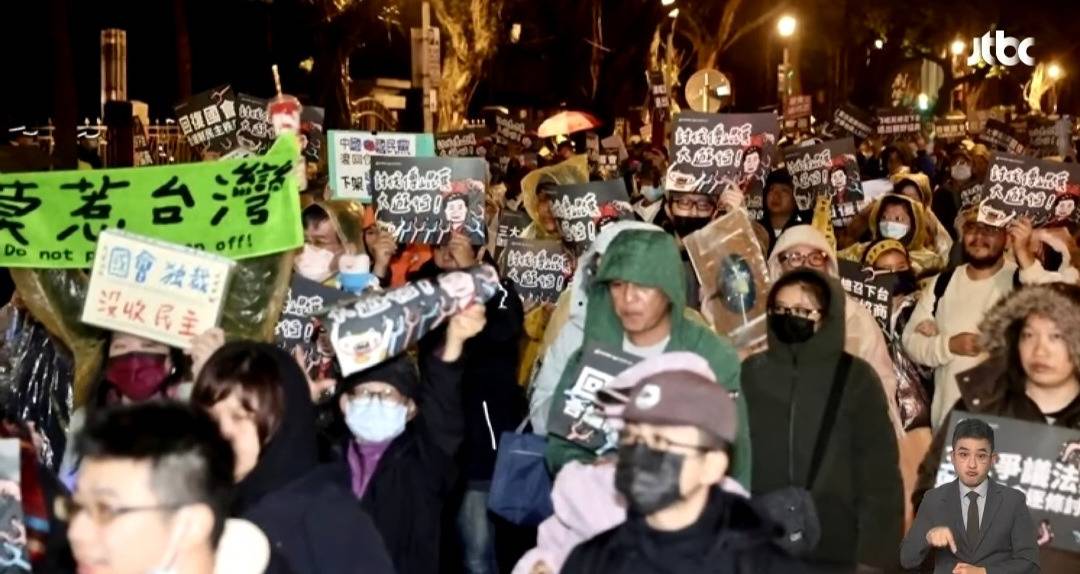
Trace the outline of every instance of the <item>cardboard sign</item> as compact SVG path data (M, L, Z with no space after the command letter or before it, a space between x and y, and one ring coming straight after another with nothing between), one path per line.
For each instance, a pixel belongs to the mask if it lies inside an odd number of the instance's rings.
M267 113L267 100L244 94L237 94L237 105L238 125L236 135L237 142L239 146L255 154L261 154L270 148L274 140L274 132Z
M491 133L487 128L470 128L462 130L438 133L434 137L436 152L438 156L465 157L477 157L482 158L486 157L490 146Z
M649 90L650 104L652 110L660 121L666 120L670 109L670 97L668 89L662 73L658 71L647 72L647 81Z
M808 95L793 95L785 97L783 111L783 127L786 132L801 131L806 131L810 129L810 122L812 114L812 96Z
M858 302L865 306L884 331L888 331L891 325L892 313L892 298L899 279L895 273L875 273L872 268L864 268L858 263L849 260L839 259L838 265L841 284L844 290Z
M921 133L921 121L919 115L908 110L902 109L891 109L878 111L876 131L878 135L891 137L916 134Z
M760 210L763 206L763 190L766 177L778 161L776 146L778 130L777 118L774 113L752 114L713 114L694 112L681 112L677 118L671 141L672 161L667 173L665 189L669 192L683 192L718 196L728 189L740 190L745 196L747 209Z
M349 293L314 282L294 273L287 296L285 304L274 332L275 342L279 347L291 353L298 345L304 354L304 368L314 380L329 378L333 359L332 348L321 349L318 340L318 327L319 321L316 315L325 308L351 296Z
M370 292L358 298L341 301L325 312L325 324L343 376L367 369L402 352L455 314L475 303L484 303L493 297L505 295L496 270L488 265L479 265L466 270L447 272L434 279L420 280L386 292Z
M615 444L617 433L608 419L602 415L600 392L621 373L641 360L640 358L620 351L605 348L595 343L587 343L582 351L581 366L573 385L565 391L564 396L555 398L548 432L571 442L598 453Z
M764 342L767 336L766 316L768 295L771 283L768 275L766 259L753 231L752 225L746 214L738 210L725 215L683 239L704 296L703 309L707 309L715 332L727 335L737 348L745 348Z
M134 168L40 172L0 175L0 266L40 268L87 268L94 259L95 243L103 229L116 228L237 259L291 250L303 245L303 237L294 166L298 152L296 137L282 137L266 157Z
M496 143L504 145L516 145L524 148L528 148L532 146L531 138L528 137L526 122L523 120L518 120L507 114L496 112L493 118L495 138Z
M582 184L560 185L553 188L553 199L551 203L551 211L559 226L563 240L582 251L595 240L596 236L607 223L633 218L632 211L624 181L619 179L607 181L595 181Z
M996 154L991 165L979 210L979 222L1002 227L1016 218L1027 216L1035 227L1050 226L1080 221L1076 208L1080 197L1080 165L1047 161L1025 156L1005 154Z
M1025 151L1025 147L1021 141L1015 136L1013 131L1006 123L993 119L986 121L983 131L979 136L979 140L990 148L995 150L1017 155L1022 155Z
M133 334L183 349L188 349L192 338L217 325L234 261L192 249L115 230L107 230L100 235L82 314L82 322L106 329Z
M1080 431L1071 429L1002 417L954 411L950 416L947 426L939 431L951 437L955 427L962 419L975 418L987 422L995 431L995 449L998 459L990 474L991 479L1004 486L1018 490L1024 494L1035 527L1039 544L1068 552L1080 553ZM951 459L952 448L948 440L938 467L935 486L947 484L957 479Z
M499 213L496 240L496 257L499 258L502 250L506 248L510 239L520 237L532 222L527 212L502 208Z
M1065 117L1056 120L1040 117L1032 117L1029 122L1028 140L1029 144L1028 151L1036 157L1043 158L1053 156L1065 157L1071 144L1071 122L1069 118Z
M862 110L850 104L845 104L835 109L833 123L835 127L859 139L864 139L868 138L875 133L875 121L874 117Z
M565 248L560 240L516 239L510 239L501 257L502 274L513 283L526 308L539 303L556 303L561 294L569 285L574 275L576 260Z
M416 157L433 157L435 153L434 140L432 134L388 133L330 130L328 137L329 186L335 198L357 199L365 203L371 203L373 191L370 180L371 156Z
M448 242L452 234L466 234L473 245L481 245L485 243L486 227L484 216L486 161L476 158L404 158L374 157L371 170L377 221L394 234L398 243L442 244Z
M935 118L934 123L934 139L946 143L953 143L961 141L968 136L968 122L965 116L948 116Z
M865 198L861 185L861 180L854 141L849 137L844 139L834 140L813 146L801 147L789 147L784 150L785 164L793 179L798 210L808 210L814 206L819 196L828 196L832 201L832 219L835 226L846 227L857 213L859 206Z
M215 89L195 95L190 100L174 107L178 119L178 123L189 145L202 147L207 151L216 152L223 155L233 150L236 146L235 133L237 129L236 106L236 99L230 86L226 85Z

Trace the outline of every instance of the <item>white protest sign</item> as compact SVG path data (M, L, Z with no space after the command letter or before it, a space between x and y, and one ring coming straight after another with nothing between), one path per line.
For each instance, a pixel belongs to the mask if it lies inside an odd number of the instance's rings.
M201 251L116 230L110 229L100 233L82 317L84 323L111 330L132 334L184 349L190 348L191 339L218 324L234 261Z
M377 133L373 132L330 130L328 137L329 186L334 198L356 199L369 204L372 200L372 188L370 180L371 156L412 157L435 157L435 146L432 134L399 133L395 132Z

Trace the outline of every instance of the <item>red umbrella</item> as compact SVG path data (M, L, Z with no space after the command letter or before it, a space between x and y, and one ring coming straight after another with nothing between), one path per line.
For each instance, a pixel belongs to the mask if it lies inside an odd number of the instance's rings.
M541 138L552 137L559 135L567 135L578 132L590 130L601 125L601 122L593 116L587 113L579 111L563 111L545 120L539 127L536 134Z

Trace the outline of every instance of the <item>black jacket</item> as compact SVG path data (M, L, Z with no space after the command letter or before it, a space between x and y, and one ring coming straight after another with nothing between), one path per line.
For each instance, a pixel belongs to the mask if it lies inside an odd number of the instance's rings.
M562 574L686 574L705 573L742 574L799 573L801 567L770 544L776 532L744 499L715 488L711 491L709 502L697 523L679 532L660 532L649 527L643 516L631 514L625 523L598 535L574 549L563 566Z
M297 574L364 573L392 574L394 571L384 545L372 522L350 491L342 486L325 467L317 467L315 415L306 378L293 358L281 350L266 344L273 352L282 375L285 414L279 428L262 450L255 468L237 486L234 514L251 521L267 535L275 558L267 572L281 572L274 562L280 558L287 564L287 570Z

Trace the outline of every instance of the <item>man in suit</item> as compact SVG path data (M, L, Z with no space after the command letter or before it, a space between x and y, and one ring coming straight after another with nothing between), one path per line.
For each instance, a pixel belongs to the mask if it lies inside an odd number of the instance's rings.
M933 550L935 574L1033 574L1040 571L1035 533L1024 495L1019 491L998 484L988 478L989 471L998 459L994 449L994 431L986 422L976 419L964 419L954 429L952 460L958 479L927 492L919 508L916 520L901 545L901 564L906 568L918 568Z

